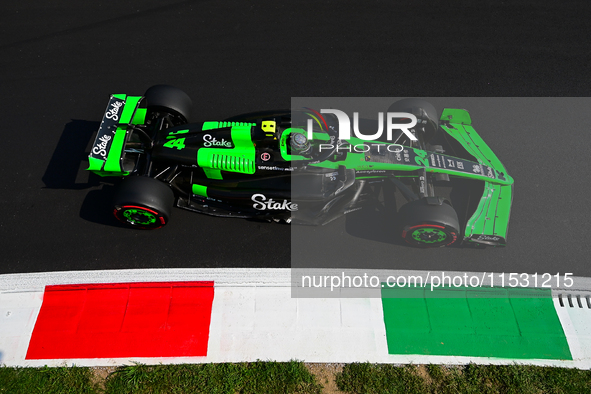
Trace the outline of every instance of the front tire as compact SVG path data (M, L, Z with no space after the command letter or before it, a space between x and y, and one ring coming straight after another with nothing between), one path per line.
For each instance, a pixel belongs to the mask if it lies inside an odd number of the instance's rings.
M440 205L432 205L428 204L426 199L419 199L421 200L412 201L401 207L399 214L402 225L402 230L401 234L403 239L412 246L423 248L447 247L457 243L459 239L460 227L458 218L456 213L452 206L443 201Z
M114 200L114 214L117 219L128 226L139 229L156 229L162 227L168 223L171 213L174 200L174 194L170 187L163 182L147 177L134 176L123 180L116 193Z

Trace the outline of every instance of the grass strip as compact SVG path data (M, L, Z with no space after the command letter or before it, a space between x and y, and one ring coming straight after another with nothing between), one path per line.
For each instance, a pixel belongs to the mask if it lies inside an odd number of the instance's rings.
M486 394L499 393L531 394L548 393L558 394L567 393L591 393L591 372L574 369L520 365L481 365L471 364L464 366L445 366L435 365L417 366L413 365L399 366L386 364L355 363L346 365L336 377L336 383L339 390L348 393L380 394L409 393L449 394L464 393Z
M316 382L315 376L311 374L302 362L295 361L287 362L263 362L259 361L254 363L222 364L144 365L140 364L119 367L103 381L97 383L90 368L75 367L69 368L14 368L4 367L0 368L0 393L44 393L124 394L128 393L139 394L179 394L183 393L232 394L238 393L243 394L318 394L322 392L322 386Z
M78 367L67 367L51 368L47 367L39 368L18 368L0 367L0 393L22 394L90 394L97 393L98 388L97 384L93 382L93 373L90 368Z
M251 363L152 365L139 364L119 367L104 379L98 379L91 368L80 367L38 368L22 368L0 367L0 393L20 394L53 393L86 394L165 393L252 394L322 393L322 387L302 362L294 361L285 363L260 361ZM335 378L339 393L362 393L366 394L409 393L449 394L464 393L511 393L528 394L551 393L591 393L591 371L553 367L544 367L521 365L481 365L471 364L463 366L413 365L399 366L388 364L355 363L345 365Z
M314 376L306 369L303 363L294 361L284 363L278 362L259 362L250 363L228 364L199 364L165 365L148 366L139 364L134 366L121 367L108 377L105 383L106 393L120 394L129 393L140 394L175 393L252 394L265 393L269 394L296 393L321 393L322 386L316 383Z

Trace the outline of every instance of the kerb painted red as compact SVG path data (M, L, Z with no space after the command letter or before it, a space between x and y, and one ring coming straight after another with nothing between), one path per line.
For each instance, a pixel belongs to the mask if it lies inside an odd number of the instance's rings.
M43 301L31 338L26 359L120 358L125 357L167 357L206 356L214 291L213 282L155 282L145 283L67 285L46 286Z

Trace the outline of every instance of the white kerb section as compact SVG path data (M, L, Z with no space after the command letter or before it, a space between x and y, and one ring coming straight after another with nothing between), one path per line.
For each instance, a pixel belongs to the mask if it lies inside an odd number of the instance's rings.
M292 298L290 269L164 269L160 270L133 270L66 272L0 275L0 364L11 366L75 365L84 366L119 365L140 362L148 364L169 363L235 362L260 360L322 362L344 362L465 364L470 362L488 364L506 364L515 363L564 366L591 369L591 310L587 308L576 308L560 306L555 298L555 306L575 361L543 360L519 360L473 357L410 355L388 355L381 298ZM25 360L27 348L41 306L44 286L60 284L142 282L152 281L215 281L215 287L207 357L173 358L79 359L63 360ZM426 275L426 272L398 271L398 275ZM589 278L579 278L584 282Z
M208 353L208 359L217 362L269 360L286 361L296 359L311 362L351 362L365 360L371 355L388 353L380 299L292 299L290 288L244 288L218 288L214 299Z

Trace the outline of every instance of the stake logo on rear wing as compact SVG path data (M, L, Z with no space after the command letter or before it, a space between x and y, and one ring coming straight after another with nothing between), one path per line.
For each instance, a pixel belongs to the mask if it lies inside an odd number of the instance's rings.
M90 157L96 159L105 160L110 149L116 132L119 119L125 105L125 100L120 99L114 95L112 95L104 115L95 140L95 143L90 153Z

